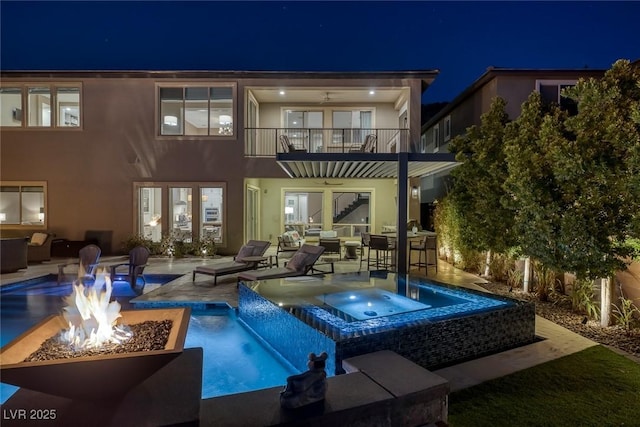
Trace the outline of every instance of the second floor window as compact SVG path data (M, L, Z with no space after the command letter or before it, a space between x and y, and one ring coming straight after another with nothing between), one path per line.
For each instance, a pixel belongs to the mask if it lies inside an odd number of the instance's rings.
M450 140L451 136L451 116L446 116L444 120L444 140L445 142Z
M194 136L234 136L234 105L233 86L229 84L225 85L195 86L163 86L159 88L159 135Z
M81 126L81 107L80 103L81 93L79 84L62 85L45 83L47 84L30 84L10 86L3 86L0 90L0 126L4 127L25 128L77 128Z
M438 151L440 144L440 129L439 124L436 124L434 128L433 129L433 135L434 151Z
M575 81L567 80L569 81L544 80L536 82L537 89L540 93L543 103L548 104L556 104L562 109L566 111L571 115L577 114L577 105L575 101L563 95L563 90L575 86Z

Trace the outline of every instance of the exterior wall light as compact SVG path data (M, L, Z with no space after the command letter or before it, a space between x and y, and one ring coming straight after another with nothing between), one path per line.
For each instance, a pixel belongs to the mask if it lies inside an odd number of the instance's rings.
M411 196L413 199L417 199L419 194L419 190L418 187L414 186L411 189Z

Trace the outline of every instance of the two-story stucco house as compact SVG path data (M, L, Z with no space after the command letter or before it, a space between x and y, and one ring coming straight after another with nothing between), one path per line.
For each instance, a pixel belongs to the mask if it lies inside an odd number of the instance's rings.
M72 71L30 72L1 72L0 102L1 162L0 225L3 233L24 234L36 229L45 229L70 240L83 240L86 230L108 231L111 243L103 252L120 252L120 243L134 234L157 240L170 231L186 241L207 236L214 237L220 254L234 254L247 239L275 240L286 228L294 228L313 239L318 230L335 230L341 238L357 238L364 229L375 233L386 225L406 225L407 219L419 217L419 199L415 196L420 176L453 164L451 155L444 153L419 154L421 96L437 75L437 71L369 72L206 72Z

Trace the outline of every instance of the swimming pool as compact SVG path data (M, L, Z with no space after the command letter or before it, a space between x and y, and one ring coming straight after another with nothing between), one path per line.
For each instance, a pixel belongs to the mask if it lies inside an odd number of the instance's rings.
M203 347L203 378L202 397L207 398L283 385L286 381L286 377L299 372L285 361L272 353L264 343L250 332L237 318L235 310L225 307L204 304L192 311L184 347ZM1 290L0 331L1 343L2 347L23 332L52 314L59 314L62 310L63 304L62 297L71 294L71 283L57 285L55 276L47 276L39 279L3 286ZM127 283L116 281L113 286L113 296L122 306L123 311L136 308L128 301L136 296ZM180 276L176 275L145 275L148 289L156 288ZM0 403L4 403L18 388L8 384L0 383Z

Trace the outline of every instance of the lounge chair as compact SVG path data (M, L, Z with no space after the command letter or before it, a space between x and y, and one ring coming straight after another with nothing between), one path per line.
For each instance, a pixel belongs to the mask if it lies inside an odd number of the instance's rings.
M129 251L129 263L122 263L110 266L110 275L111 281L122 280L128 281L132 289L141 294L146 284L143 274L144 268L146 267L150 254L149 249L143 246L138 246ZM141 278L143 283L142 288L138 289L137 286L137 278Z
M290 141L287 135L280 135L279 139L283 149L283 152L286 153L302 152L306 153L308 151L304 148L300 149L295 147Z
M217 277L225 275L232 274L255 269L258 265L271 243L269 241L249 240L247 244L243 245L232 261L210 266L198 266L192 273L192 282L195 281L195 277L196 273L214 276L214 286L217 285Z
M59 265L58 268L58 277L57 281L59 285L63 280L65 276L65 272L64 270L72 266L77 266L77 279L82 282L87 279L95 280L95 273L101 253L101 249L95 244L91 244L83 247L79 252L79 257L78 261Z
M316 262L325 250L323 246L318 246L303 244L296 252L286 264L286 266L267 269L265 270L257 270L241 272L238 276L238 285L241 280L252 281L275 278L299 276L303 276L312 271Z
M350 148L349 153L374 153L376 150L376 146L377 138L375 134L369 134L365 139L364 143L360 147L351 149Z

